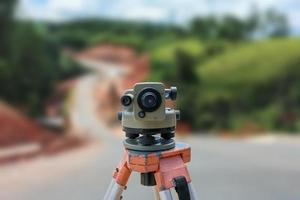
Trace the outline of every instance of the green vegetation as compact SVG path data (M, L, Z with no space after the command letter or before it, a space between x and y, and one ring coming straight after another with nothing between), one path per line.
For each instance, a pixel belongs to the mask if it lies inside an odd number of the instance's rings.
M194 57L196 57L200 56L203 52L203 46L198 39L192 38L186 38L188 39L183 39L175 41L172 41L171 43L164 45L158 46L158 47L151 50L151 55L152 59L157 60L173 63L171 62L175 62L176 58L176 52L179 48L180 49L186 52L190 55Z
M241 45L226 52L220 55L203 65L198 65L197 68L198 75L201 81L201 85L198 106L200 106L199 111L203 110L208 114L220 115L219 111L215 112L214 111L220 102L227 112L221 112L226 118L226 127L221 128L236 128L243 126L243 123L252 122L266 129L287 129L291 131L297 129L298 120L300 112L299 104L300 96L300 71L299 67L300 63L299 57L300 53L300 39L275 39ZM198 123L202 124L200 116ZM213 123L218 123L215 119L215 115ZM212 108L208 110L205 110L208 107ZM237 124L236 120L241 120Z
M248 17L242 19L229 15L221 17L211 16L193 18L188 25L183 27L167 24L159 24L101 19L93 19L77 20L60 23L37 23L13 20L13 16L15 1L5 0L0 4L6 8L0 11L0 97L34 115L40 114L45 100L52 92L55 85L58 81L83 73L82 69L63 53L62 48L80 49L106 42L131 46L150 55L152 69L148 79L152 81L161 81L169 85L176 85L179 89L178 105L182 111L182 120L190 123L196 129L231 129L236 130L243 129L250 124L265 130L277 130L300 131L300 39L288 39L288 24L285 16L275 10L271 9L261 13L254 9Z
M4 12L2 8L0 12L0 67L0 97L10 103L16 106L31 115L39 115L43 112L43 108L46 100L53 92L53 89L56 83L64 79L83 72L83 70L78 66L62 60L61 52L61 48L57 38L53 37L48 31L46 25L30 22L18 22L13 19L14 1L7 0L1 3L1 8L4 6Z
M150 80L163 80L169 84L178 84L180 93L179 98L179 105L182 110L183 120L190 121L195 129L229 129L238 130L246 128L250 123L258 128L268 130L278 130L299 131L299 123L300 109L299 105L300 97L300 62L299 58L300 52L300 39L285 39L269 39L261 41L244 42L231 44L223 41L218 42L222 47L220 51L216 54L207 54L211 50L211 45L200 40L190 39L169 44L154 50L151 54L155 64L162 64L153 66L153 71Z

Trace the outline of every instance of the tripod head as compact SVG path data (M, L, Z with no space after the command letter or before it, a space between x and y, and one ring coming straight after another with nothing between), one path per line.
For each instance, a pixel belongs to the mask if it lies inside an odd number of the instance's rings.
M123 131L127 134L124 143L125 148L132 150L143 151L156 151L170 149L175 147L175 141L172 139L175 135L176 122L180 117L180 112L171 108L166 108L166 100L169 99L175 101L177 96L177 90L175 86L168 89L165 88L164 84L157 82L136 83L133 89L126 90L121 98L122 111L118 113L118 118L122 123Z

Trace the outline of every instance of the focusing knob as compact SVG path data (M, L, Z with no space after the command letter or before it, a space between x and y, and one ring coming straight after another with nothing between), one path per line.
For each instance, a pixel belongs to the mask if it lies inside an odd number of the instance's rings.
M177 88L175 87L171 87L170 90L169 94L169 98L174 101L175 99L176 101L177 95Z

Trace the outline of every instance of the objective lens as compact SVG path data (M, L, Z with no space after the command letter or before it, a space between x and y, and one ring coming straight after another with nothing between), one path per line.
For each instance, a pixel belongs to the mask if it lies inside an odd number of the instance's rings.
M157 104L157 97L154 93L150 92L148 92L144 94L141 98L141 99L143 106L150 109L156 106Z
M152 112L158 109L160 106L162 102L161 95L156 89L152 88L147 88L143 90L139 93L137 100L139 106L143 111L148 112Z

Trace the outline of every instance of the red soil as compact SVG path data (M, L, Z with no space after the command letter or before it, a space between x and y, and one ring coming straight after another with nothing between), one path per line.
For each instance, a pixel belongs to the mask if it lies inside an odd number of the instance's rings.
M9 163L13 161L22 160L32 158L42 154L47 155L51 155L59 153L85 144L85 141L81 138L62 136L56 135L50 131L45 129L32 120L16 110L4 103L0 101L0 148L3 148L22 144L31 143L36 143L40 145L41 149L33 152L14 155L7 157L0 157L0 164L4 164Z
M48 130L46 130L41 127L36 123L21 113L4 103L0 101L0 147L15 145L25 143L33 142L37 142L43 145L45 145L50 142L54 140L57 136L51 134Z

